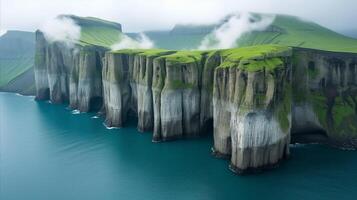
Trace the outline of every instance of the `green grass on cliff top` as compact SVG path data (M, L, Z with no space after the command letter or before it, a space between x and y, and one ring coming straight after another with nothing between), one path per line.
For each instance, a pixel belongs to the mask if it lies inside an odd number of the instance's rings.
M167 61L174 64L176 63L185 64L191 63L200 62L204 56L208 57L218 53L223 59L223 61L219 67L221 68L236 67L246 71L258 71L264 69L271 70L276 68L282 66L283 62L281 58L285 56L290 55L291 51L290 47L278 45L258 45L260 46L255 46L239 48L221 50L201 51L173 51L158 49L125 49L111 52L118 54L136 54L149 56L154 57L163 58Z
M237 67L243 70L250 71L258 71L264 68L268 70L272 70L278 67L282 66L283 62L281 58L282 57L286 56L291 54L291 50L288 46L272 45L258 45L260 46L255 46L239 48L234 49L220 50L219 53L223 57L223 61L219 67L222 68Z
M116 43L121 40L121 32L117 30L109 28L88 27L82 27L81 30L80 44L85 46L86 45L93 45L105 47L109 48Z
M180 63L185 64L189 63L200 62L200 61L202 58L204 51L177 51L175 53L163 56L162 57L166 59L166 61L173 63Z
M72 15L60 15L59 18L69 18L73 20L81 29L81 35L78 44L83 46L92 45L104 47L109 48L116 43L119 42L123 34L122 35L121 29L121 25L117 23L104 20L92 17L80 17Z
M112 51L113 53L120 54L135 54L144 55L150 57L157 57L164 58L168 61L172 63L180 63L184 64L191 63L201 60L202 56L205 51L188 51L190 50L184 51L175 51L160 49L121 49L123 50Z
M34 63L34 59L33 57L35 49L35 37L34 33L30 32L18 31L9 31L0 37L0 87L4 86L16 78L23 74L28 70L32 68Z
M176 53L176 51L161 49L122 49L120 50L112 51L113 53L120 54L131 54L135 55L137 54L149 57L159 57L164 56L170 54Z

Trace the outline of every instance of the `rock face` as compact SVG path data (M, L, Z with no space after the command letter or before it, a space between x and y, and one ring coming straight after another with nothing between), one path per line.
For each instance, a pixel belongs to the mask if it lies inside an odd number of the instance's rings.
M106 53L102 75L103 77L103 86L104 102L106 117L105 123L110 127L122 127L126 119L129 108L129 103L131 95L131 92L129 84L129 67L128 69L129 56L124 54L120 54L114 55L115 54Z
M184 63L180 63L174 60L171 56L176 56L175 52L158 50L154 53L148 54L141 52L131 52L107 53L105 59L105 65L103 70L104 102L106 113L106 122L108 126L123 126L129 112L136 113L138 117L138 129L141 131L154 131L153 141L169 140L177 138L198 136L200 133L200 90L199 88L202 64L200 60L189 60Z
M295 49L294 83L293 108L293 126L292 130L293 136L304 132L313 131L322 133L328 142L338 146L342 146L346 148L355 148L357 143L355 139L357 138L357 54L323 52L315 50L301 49Z
M47 42L42 32L36 31L36 48L35 65L36 95L36 99L41 100L49 100L54 103L60 103L69 102L71 109L78 109L83 112L87 112L92 108L96 108L101 106L102 92L102 79L101 75L102 71L102 59L104 56L105 49L100 47L90 46L81 46L69 47L62 43L55 42L51 43Z
M37 93L37 99L49 99L53 102L58 103L69 101L70 107L85 112L100 108L105 114L105 124L110 127L123 127L129 115L138 116L138 131L153 131L153 141L164 141L182 138L196 137L213 131L214 143L213 149L216 156L230 158L232 170L239 173L273 166L289 155L290 138L308 131L323 131L327 139L335 144L357 146L353 141L357 138L357 95L356 84L357 56L352 54L334 53L301 49L293 49L273 45L226 50L210 51L125 50L111 51L95 46L80 46L71 49L60 43L48 43L39 31L37 37L36 62L35 70Z
M231 169L237 172L243 172L252 169L268 167L277 163L281 159L289 155L291 116L291 65L289 59L284 55L279 56L284 59L280 67L269 69L266 65L263 70L255 71L247 71L237 67L218 67L215 72L213 99L214 115L214 151L216 155L227 157L231 155ZM264 57L266 61L277 58L275 54L274 57ZM239 65L246 65L247 62L240 61Z
M47 49L46 45L46 41L42 33L38 31L36 33L36 44L35 65L35 70L34 68L35 76L36 94L36 98L40 100L45 100L49 98L49 91L48 74L47 69L48 63L46 62L47 58L46 49Z

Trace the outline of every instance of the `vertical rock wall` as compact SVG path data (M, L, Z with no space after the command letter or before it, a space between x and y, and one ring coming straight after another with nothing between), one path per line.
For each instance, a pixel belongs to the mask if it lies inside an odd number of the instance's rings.
M131 97L131 92L129 84L129 66L128 64L129 56L124 54L118 54L106 53L104 60L104 65L102 74L103 80L103 85L104 105L105 109L106 117L105 123L110 127L122 127L126 119L129 108L129 101Z
M200 85L202 63L200 61L185 63L175 63L164 57L175 52L165 51L155 55L148 55L137 53L107 53L105 59L105 63L103 71L104 103L106 110L106 122L108 126L123 126L129 112L137 113L138 119L138 129L141 131L154 131L153 141L169 140L177 138L198 136L200 132Z
M36 99L41 100L45 100L49 98L49 94L48 75L47 71L46 54L46 42L43 33L39 31L36 31L36 42L35 63L35 67L34 72L35 76L36 94Z
M78 46L70 47L63 43L57 42L47 42L42 32L36 31L36 54L35 65L36 95L36 99L43 100L49 99L52 103L60 103L69 102L70 107L73 109L78 109L83 112L87 112L92 109L97 109L101 106L102 92L102 59L104 56L105 49L100 47L90 46Z
M231 156L231 169L237 172L242 172L247 170L268 167L275 164L289 154L290 133L291 119L291 66L287 58L282 66L273 70L267 70L252 72L242 70L237 67L223 68L217 68L215 74L215 83L213 96L214 114L214 150L216 155L226 157Z
M160 50L132 50L104 53L106 49L95 46L78 46L70 49L62 43L48 43L42 33L37 31L36 58L35 70L37 93L36 98L40 100L50 99L54 103L69 102L70 107L85 112L99 109L102 105L105 112L105 123L110 127L123 127L129 114L135 114L138 118L138 130L143 131L153 131L153 141L165 141L179 138L196 137L213 129L214 139L214 152L216 156L230 158L232 171L241 172L273 166L289 154L290 133L297 134L301 132L320 130L325 132L330 141L349 146L357 146L354 142L357 137L357 91L356 86L357 56L316 51L296 49L291 56L291 51L267 53L245 60L239 55L229 57L224 51L194 52L189 53Z
M354 138L357 138L357 84L356 80L357 74L357 56L353 54L325 52L303 49L295 50L294 58L295 62L294 75L294 83L293 128L293 135L297 135L309 131L319 131L324 133L327 138L328 142L332 143L339 146L350 147L354 147L357 143Z

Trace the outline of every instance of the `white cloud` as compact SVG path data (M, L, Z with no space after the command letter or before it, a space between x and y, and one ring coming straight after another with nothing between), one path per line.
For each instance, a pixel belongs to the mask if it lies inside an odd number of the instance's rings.
M231 48L236 46L236 41L244 34L253 31L260 31L265 29L274 21L275 17L274 15L262 15L258 18L251 14L252 13L243 12L239 14L233 15L224 23L203 39L198 49L206 50L204 49L220 49Z
M141 33L140 32L139 37L137 40L135 40L125 35L123 35L121 36L121 40L119 43L115 44L111 47L112 50L129 49L149 49L154 47L154 44L145 34Z
M8 29L33 30L38 29L45 20L60 14L73 14L83 16L93 16L110 20L116 21L122 24L124 31L141 31L151 29L168 29L177 23L211 23L230 13L238 11L246 11L272 13L281 13L294 15L315 21L329 27L338 29L349 28L353 19L357 18L357 12L355 12L357 5L356 0L273 0L193 0L103 0L31 0L7 0L2 1L1 16L1 28Z
M51 42L63 42L68 45L70 46L74 43L80 39L81 29L73 20L67 17L63 17L59 18L58 17L47 20L40 29L43 32L46 39Z

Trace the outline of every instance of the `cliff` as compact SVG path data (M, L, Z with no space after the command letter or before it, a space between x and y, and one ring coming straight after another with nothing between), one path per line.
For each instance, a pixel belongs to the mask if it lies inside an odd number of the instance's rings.
M294 68L293 103L293 123L292 132L294 136L304 132L318 132L328 138L328 142L336 146L342 146L345 148L355 148L357 144L357 79L357 54L345 53L324 52L316 50L302 49L296 49L293 57L295 66Z
M102 59L106 49L102 47L92 46L86 46L75 48L68 48L65 44L56 42L48 43L42 33L38 31L36 34L37 43L36 44L35 68L36 86L36 99L42 100L47 99L54 103L60 103L69 102L71 109L78 109L82 112L87 112L93 107L98 109L102 96L102 80L101 76L102 68Z
M64 19L71 20L80 30L80 36L78 41L65 42L61 41L48 41L45 34L40 31L36 32L35 68L34 68L36 91L36 99L42 100L47 99L54 103L68 103L72 109L77 109L82 112L87 112L91 110L99 110L102 105L102 72L104 53L108 51L110 46L120 41L122 35L120 24L91 17L80 17L72 15L61 15L57 17L60 21Z
M355 147L357 114L356 101L356 67L357 55L353 54L324 52L273 45L259 46L235 49L208 51L171 51L158 49L144 50L129 50L109 51L105 48L93 45L70 49L59 43L48 43L40 32L37 32L36 63L35 69L37 92L37 99L49 99L54 103L69 102L71 108L86 112L92 110L100 110L105 116L105 123L110 127L123 127L129 115L134 114L138 119L138 130L143 131L153 131L153 142L196 137L213 130L214 139L213 154L219 157L230 158L231 163L230 168L234 171L240 173L274 166L289 155L290 138L308 131L322 131L327 141L339 146Z

